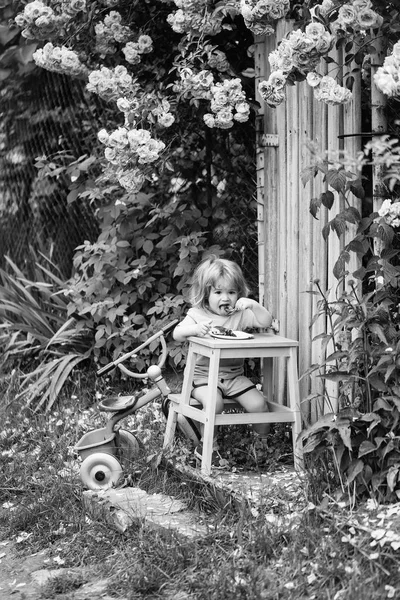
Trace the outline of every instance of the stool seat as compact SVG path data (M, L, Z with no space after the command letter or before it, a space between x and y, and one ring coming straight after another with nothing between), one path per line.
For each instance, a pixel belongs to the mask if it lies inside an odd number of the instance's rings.
M302 468L302 458L300 449L296 445L296 440L301 430L301 420L297 365L297 352L298 342L272 333L255 334L253 339L239 340L226 340L207 337L190 337L187 360L181 393L168 395L171 401L164 441L164 448L173 443L178 413L204 424L202 461L201 470L206 475L210 475L212 448L215 426L266 423L291 423L293 436L294 463L296 468ZM263 392L268 408L268 412L256 413L242 412L215 414L219 365L221 358L250 358L259 357L263 359ZM205 409L191 397L195 364L199 356L209 357L209 373L208 380L209 396ZM286 361L286 385L288 407L273 401L273 358L284 357ZM237 403L224 401L224 407L238 407Z

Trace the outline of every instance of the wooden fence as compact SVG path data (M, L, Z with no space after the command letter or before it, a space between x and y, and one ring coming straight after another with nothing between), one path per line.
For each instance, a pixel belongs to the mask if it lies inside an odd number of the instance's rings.
M361 129L361 80L356 77L353 92L353 100L345 106L329 106L314 99L312 88L305 82L288 87L286 101L274 110L258 99L262 107L258 119L257 168L260 296L280 322L281 334L299 341L299 375L303 374L310 365L320 361L321 344L311 339L325 330L326 325L321 319L310 329L313 316L316 312L318 298L307 291L315 288L312 281L319 278L322 289L334 292L338 282L333 275L333 267L345 242L338 239L335 233L331 233L326 243L322 237L322 227L341 209L338 198L328 215L327 208L321 207L316 221L309 212L310 199L318 196L327 187L320 176L304 187L299 173L312 161L305 143L311 138L322 152L326 150L346 150L354 156L361 147L360 135ZM259 37L256 41L256 81L267 79L270 72L268 55L291 28L290 22L281 21L274 36ZM322 412L329 411L330 407L314 400L307 400L309 395L322 392L321 378L307 376L300 381L303 414L305 422L313 421ZM275 395L284 396L283 384L283 363L275 369ZM329 391L332 400L337 403L335 387L331 385ZM342 49L332 51L332 56L340 61ZM356 263L348 265L350 272L356 268ZM353 236L349 230L347 240Z

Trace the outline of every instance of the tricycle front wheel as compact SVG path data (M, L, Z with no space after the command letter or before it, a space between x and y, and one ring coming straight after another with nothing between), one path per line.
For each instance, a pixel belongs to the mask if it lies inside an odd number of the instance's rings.
M121 478L123 473L120 462L113 456L109 454L98 452L90 455L83 460L80 470L80 475L82 483L90 490L106 490L117 485Z

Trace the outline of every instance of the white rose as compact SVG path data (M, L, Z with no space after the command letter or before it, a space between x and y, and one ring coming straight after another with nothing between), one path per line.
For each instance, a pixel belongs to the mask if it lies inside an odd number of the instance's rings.
M357 21L359 25L362 29L368 29L373 27L377 25L379 17L376 12L368 8L366 8L358 13L357 17Z
M248 114L250 110L250 109L249 105L245 102L241 102L243 103L238 103L235 105L235 109L237 112L238 113L244 114Z
M117 155L117 150L114 148L106 147L104 153L105 157L109 162L113 162L115 159Z
M128 112L130 109L130 102L125 98L119 98L117 101L117 105L118 109L122 112Z
M109 136L108 132L104 129L102 129L98 132L97 136L100 142L104 144L105 144L108 142Z
M164 127L169 127L174 123L175 119L175 117L170 113L161 113L158 117L157 119L159 124Z
M307 79L306 77L307 82L310 86L314 88L318 86L320 84L322 77L321 75L315 72L311 72L307 74Z
M374 76L374 80L376 85L381 92L388 96L395 95L396 91L396 84L393 78L383 67L379 67L375 75Z
M400 42L396 42L398 43L395 43L392 50L392 54L394 58L400 60Z
M212 115L208 113L203 116L203 119L205 123L208 127L213 128L215 127L215 117Z
M356 22L357 17L355 9L349 4L345 4L339 8L338 15L338 20L347 25L351 25L355 22Z
M281 90L285 87L287 79L283 71L279 70L272 72L269 78L269 82L272 87L276 90Z

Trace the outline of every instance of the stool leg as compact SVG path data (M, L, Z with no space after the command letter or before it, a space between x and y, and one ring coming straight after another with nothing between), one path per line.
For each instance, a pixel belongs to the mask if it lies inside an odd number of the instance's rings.
M175 403L170 401L170 405L168 415L164 437L163 446L165 448L172 445L175 433L177 421L178 414L175 408Z
M215 418L217 395L218 376L220 355L220 352L217 348L212 354L210 358L210 363L208 383L208 398L206 408L205 410L206 416L203 435L203 448L201 470L205 475L211 475L211 465L215 427Z
M180 402L184 404L190 404L190 400L193 384L193 378L197 355L194 352L191 343L189 346L186 362L186 366L184 372L184 376Z
M264 357L262 360L263 384L263 394L266 398L268 402L273 400L273 357Z
M290 348L290 351L287 363L288 389L289 403L294 416L294 421L292 425L293 451L294 457L294 465L296 470L302 470L304 465L303 462L303 454L301 449L297 443L297 439L302 429L300 406L300 401L297 366L297 353L296 348Z
M177 424L178 412L182 412L178 408L184 404L189 404L193 381L193 377L196 359L196 357L191 346L189 346L186 365L184 372L183 386L178 405L174 402L171 401L164 437L163 447L165 448L173 443L175 433Z

